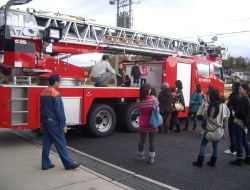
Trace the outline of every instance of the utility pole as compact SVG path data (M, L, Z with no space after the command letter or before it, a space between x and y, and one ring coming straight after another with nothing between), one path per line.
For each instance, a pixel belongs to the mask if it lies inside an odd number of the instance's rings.
M133 28L132 8L132 4L137 3L139 3L139 0L138 2L134 2L131 0L109 0L109 4L112 5L114 5L116 1L117 5L117 9L116 22L118 27L129 28Z
M129 29L133 28L133 24L132 19L133 21L132 14L132 4L134 3L136 3L131 0L109 0L109 4L112 5L114 5L116 1L117 5L116 23L116 25L119 27L125 28L129 28ZM119 55L115 55L115 69L117 72L119 60ZM131 60L131 55L128 55L128 59ZM115 83L117 86L117 82L115 79ZM139 2L140 1L136 2L139 3Z

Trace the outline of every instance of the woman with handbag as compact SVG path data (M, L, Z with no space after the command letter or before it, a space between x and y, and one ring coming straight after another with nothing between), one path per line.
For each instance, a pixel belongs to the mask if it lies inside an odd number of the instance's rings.
M173 96L173 100L174 104L177 100L178 101L183 105L184 109L184 110L181 111L185 111L185 103L183 93L182 91L183 87L181 80L176 80L175 84L176 88L176 90L173 94L174 98ZM176 126L176 130L173 131L179 133L180 133L180 125L179 121L178 116L179 111L178 111L174 109L171 116L171 122L170 122L173 127L174 123Z
M158 106L158 99L153 96L151 96L151 88L150 84L146 83L144 83L140 88L140 92L139 97L136 102L139 109L140 115L139 126L140 138L138 152L138 161L140 162L145 160L145 156L144 145L146 138L148 132L149 134L149 156L148 163L152 164L154 163L155 153L154 141L155 137L155 133L158 132L158 127L152 127L150 124L151 114L152 116L153 105Z
M173 96L169 87L169 84L166 82L164 82L161 87L161 92L159 94L159 98L158 96L159 102L160 114L162 115L163 119L163 126L160 126L159 129L159 133L162 133L164 128L165 129L164 133L166 134L169 133L170 117L171 113L173 110L172 101L173 103Z
M200 84L196 84L194 91L194 92L191 97L190 103L188 111L188 116L185 123L185 128L182 130L187 131L188 129L189 124L190 122L192 114L193 116L193 127L192 132L196 131L197 123L197 112L199 108L199 107L202 103L203 100L201 92L201 86Z
M205 128L205 133L201 141L199 154L196 162L193 162L193 165L198 167L202 167L204 162L205 150L208 142L212 142L213 149L213 153L210 159L207 163L209 166L214 167L217 160L218 152L218 147L219 141L223 136L224 135L223 122L226 122L228 118L226 106L221 102L221 99L219 90L215 88L213 88L210 93L209 96L210 101L207 109L205 113L206 123L204 130Z
M203 108L204 110L202 115L204 116L205 113L205 111L207 108L210 100L209 99L209 94L211 90L213 87L214 86L208 86L207 89L205 96L204 94L203 104L201 105L205 108ZM206 121L205 117L203 117L203 119L201 123L201 127L204 128L202 127L206 125ZM204 133L204 131L201 131L200 136L201 134L201 139Z

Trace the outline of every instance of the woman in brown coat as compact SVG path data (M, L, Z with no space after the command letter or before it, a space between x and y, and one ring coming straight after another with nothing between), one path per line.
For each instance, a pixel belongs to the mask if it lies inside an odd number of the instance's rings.
M162 115L163 119L163 126L159 127L159 132L162 133L164 127L166 135L168 132L169 134L170 116L173 109L172 103L173 101L173 96L169 87L168 83L164 82L161 87L161 92L159 94L159 98L158 96L159 102L160 114Z

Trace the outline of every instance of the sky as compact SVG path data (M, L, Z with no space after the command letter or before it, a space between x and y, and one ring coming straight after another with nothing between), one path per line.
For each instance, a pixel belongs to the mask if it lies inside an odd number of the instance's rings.
M198 42L198 36L208 43L215 34L218 38L218 41L214 44L219 45L223 45L228 48L228 53L232 56L236 57L241 56L250 58L250 0L190 0L132 0L133 20L133 30L181 39L196 42ZM20 9L25 9L28 7L47 11L58 12L77 16L81 16L89 20L95 20L94 22L105 25L114 26L116 25L116 5L110 5L108 0L35 0L25 5L19 6ZM91 54L91 55L71 57L72 61L76 61L78 65L91 65L100 60L101 56L100 54ZM1 0L0 7L8 1L4 0Z

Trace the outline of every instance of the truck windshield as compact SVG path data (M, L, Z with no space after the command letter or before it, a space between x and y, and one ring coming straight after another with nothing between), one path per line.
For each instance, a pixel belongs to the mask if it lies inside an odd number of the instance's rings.
M214 72L216 77L219 79L223 81L223 71L222 67L216 66L215 64L215 71Z
M206 76L210 76L210 65L209 64L204 62L201 62L197 65L198 69L198 74L201 75Z

